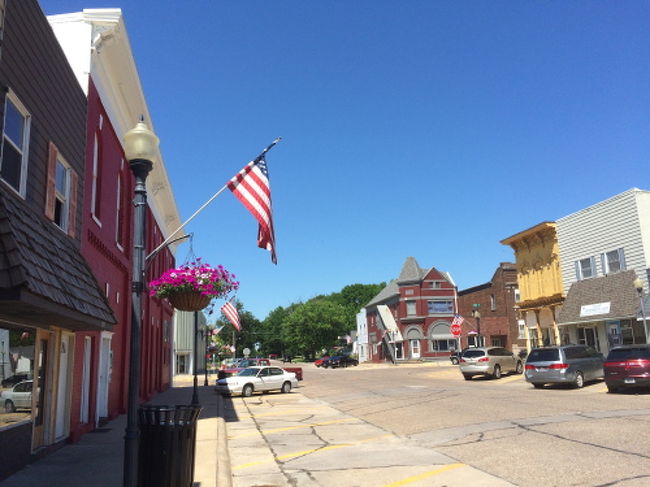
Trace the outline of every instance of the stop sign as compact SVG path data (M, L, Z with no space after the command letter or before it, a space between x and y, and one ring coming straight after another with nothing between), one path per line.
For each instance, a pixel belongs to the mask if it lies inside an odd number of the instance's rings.
M456 323L457 324L452 324L450 328L451 333L455 336L460 336L461 334L461 325Z

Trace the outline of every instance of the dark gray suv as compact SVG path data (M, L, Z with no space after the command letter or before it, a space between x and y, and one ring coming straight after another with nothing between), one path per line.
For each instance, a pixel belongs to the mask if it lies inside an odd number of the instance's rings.
M540 388L549 383L562 383L571 384L577 388L582 388L585 382L604 378L603 362L605 357L594 349L585 345L564 345L562 346L553 346L533 349L527 357L525 368L525 379L536 388Z

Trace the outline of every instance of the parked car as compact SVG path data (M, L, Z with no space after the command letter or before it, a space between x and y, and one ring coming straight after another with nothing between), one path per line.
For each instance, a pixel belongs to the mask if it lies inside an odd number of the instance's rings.
M525 368L525 379L536 388L541 388L546 384L556 384L561 383L570 384L577 388L582 388L586 381L602 379L604 375L603 365L604 361L603 355L587 345L563 345L561 346L552 346L533 349L527 357Z
M18 373L2 380L1 385L3 388L7 388L11 387L20 382L32 379L31 373Z
M348 356L333 356L327 361L327 365L323 365L326 367L337 368L341 367L356 366L358 365L358 360L355 359Z
M465 349L460 357L460 370L466 380L470 380L473 376L480 375L489 376L495 379L499 379L503 373L509 372L521 374L523 370L523 364L521 360L511 352L502 347L479 347Z
M231 376L236 374L240 371L246 368L253 366L270 366L271 364L269 359L265 358L246 358L240 360L235 366L223 369L218 372L218 378L222 378Z
M315 360L314 365L317 367L321 367L325 361L329 360L330 358L330 356L324 356L319 359Z
M16 384L9 390L4 391L0 393L0 400L4 407L5 412L12 413L19 409L26 409L31 410L32 406L32 394L33 380L26 380L28 381L23 381Z
M279 390L284 393L289 393L292 388L298 387L298 381L295 373L286 371L279 367L271 366L253 366L240 371L235 375L217 380L215 390L219 393L227 395L234 394L240 394L245 397L249 397L255 392L266 392L274 390Z
M625 388L642 386L646 387L650 386L650 345L628 345L624 346L618 346L611 349L604 364L604 378L609 392L613 393Z

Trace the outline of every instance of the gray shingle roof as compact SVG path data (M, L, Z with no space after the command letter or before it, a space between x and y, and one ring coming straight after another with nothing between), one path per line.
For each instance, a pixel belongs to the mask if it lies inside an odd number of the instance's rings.
M399 284L403 283L420 281L425 277L427 270L420 268L420 267L414 257L408 256L403 266L397 281Z
M366 304L366 308L367 307L383 303L384 302L394 296L399 295L399 291L397 281L393 279L373 298Z
M599 321L610 319L632 318L638 313L640 305L638 294L633 284L636 277L635 271L630 270L597 278L587 279L575 282L571 286L558 317L558 324L566 324ZM581 316L581 306L602 303L610 302L609 313L597 315Z
M37 313L43 316L50 311L61 320L58 325L66 328L66 320L72 329L106 329L116 321L104 295L75 242L57 229L49 222L12 197L1 195L0 203L0 316L10 313L9 307L19 304L24 312L26 306L24 292L35 297L38 308ZM51 309L46 305L52 303Z

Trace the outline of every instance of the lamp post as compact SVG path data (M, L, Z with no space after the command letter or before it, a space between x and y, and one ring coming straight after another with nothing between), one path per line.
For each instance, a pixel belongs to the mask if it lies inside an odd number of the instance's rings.
M208 375L208 365L209 345L208 347L209 341L209 337L211 336L211 332L210 328L206 325L204 334L205 344L204 356L205 356L204 379L204 386L209 386Z
M650 343L647 326L646 319L644 301L644 295L643 297L644 292L643 281L637 277L633 284L639 296L640 303L640 307L644 329L646 343Z
M138 453L139 431L137 419L137 410L139 402L140 374L140 337L142 310L141 296L144 286L145 229L146 219L147 196L145 182L157 156L159 140L153 132L148 129L142 118L134 128L124 135L124 150L131 169L135 177L134 216L134 236L132 290L132 313L128 394L127 403L127 425L125 431L123 482L124 487L136 487L138 479Z
M193 391L191 403L192 406L199 406L198 389L198 378L197 374L198 364L198 311L194 311L194 324L193 357Z
M471 312L473 318L474 317L475 318L477 326L477 338L478 342L477 346L479 347L483 346L480 327L480 318L481 318L479 309L480 305L481 304L472 304L473 308Z

